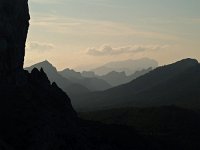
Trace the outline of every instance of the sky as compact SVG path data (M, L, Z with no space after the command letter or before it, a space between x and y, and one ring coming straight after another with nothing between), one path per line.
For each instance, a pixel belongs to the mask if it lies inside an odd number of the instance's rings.
M200 0L29 0L29 4L31 17L30 25L26 48L25 66L29 66L35 63L48 60L60 70L67 68L74 68L78 70L88 70L96 67L111 61L119 61L129 59L139 59L145 57L157 60L160 65L168 64L184 58L194 58L200 60Z

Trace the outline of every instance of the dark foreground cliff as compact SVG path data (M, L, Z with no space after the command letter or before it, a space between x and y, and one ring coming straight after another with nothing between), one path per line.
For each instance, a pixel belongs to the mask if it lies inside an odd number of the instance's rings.
M146 141L141 138L131 129L115 125L111 126L80 120L72 107L69 97L58 87L55 83L51 84L43 70L33 69L31 73L29 73L23 70L23 66L25 53L25 44L28 31L30 15L29 14L28 0L0 0L0 150L120 150L147 149Z
M29 14L28 0L0 0L0 83L12 83L21 82L20 79L22 77L21 73L23 72L23 67L25 52L25 45L28 31L30 15Z
M19 86L15 85L0 85L0 118L1 122L0 127L0 149L11 150L63 150L131 150L135 149L137 150L150 149L146 141L138 135L136 133L133 129L127 127L116 125L106 125L99 123L84 121L78 118L76 113L73 109L69 98L55 83L51 84L43 70L39 71L35 68L30 74L25 71L26 80L25 84Z

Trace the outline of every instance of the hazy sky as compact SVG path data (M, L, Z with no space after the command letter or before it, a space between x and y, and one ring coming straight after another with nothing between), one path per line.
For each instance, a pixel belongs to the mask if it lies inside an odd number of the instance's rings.
M91 67L111 61L130 59L135 59L143 57L147 57L152 58L158 61L160 65L167 64L186 57L192 57L200 60L200 0L29 0L30 11L31 15L31 24L27 44L26 58L25 65L28 66L39 61L48 60L60 69L68 67L75 68L80 66Z

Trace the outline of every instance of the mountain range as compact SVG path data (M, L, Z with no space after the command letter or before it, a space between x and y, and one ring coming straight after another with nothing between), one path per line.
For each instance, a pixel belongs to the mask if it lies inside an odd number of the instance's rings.
M66 69L64 70L59 72L59 74L66 78L67 79L68 79L74 83L80 84L81 85L87 88L91 91L99 91L108 89L112 87L109 83L104 80L101 79L94 76L95 77L87 77L81 76L83 75L79 72L77 72L71 69Z
M114 87L121 86L119 85L125 84L132 81L133 80L151 71L153 69L151 68L147 68L149 69L145 69L137 71L134 73L130 75L125 75L127 74L123 71L124 72L119 72L113 71L105 75L100 76L96 76L96 77L104 80Z
M199 102L200 94L200 65L197 60L191 59L185 59L175 63L157 68L142 76L126 84L116 87L110 89L105 91L99 92L95 92L85 95L80 98L75 102L78 110L86 111L91 110L106 109L124 107L131 107L129 106L138 107L146 107L168 105L175 105L183 107L192 108L200 108L200 100Z
M154 68L158 67L158 62L152 59L146 58L140 58L142 59L138 59L134 60L132 59L121 61L110 62L105 64L101 66L91 70L92 71L96 74L101 76L109 73L113 71L118 72L125 72L128 76L133 74L137 71L150 68Z
M133 74L128 76L123 72L119 72L113 71L105 75L101 76L96 75L94 72L90 71L76 72L75 70L67 68L62 71L57 71L56 67L54 67L51 63L46 60L47 61L40 62L24 69L30 72L35 68L39 69L43 68L44 72L48 75L49 80L52 82L56 82L60 88L61 87L71 98L73 104L73 100L78 98L82 95L97 91L104 91L113 87L123 84L127 83L144 74L153 69L150 68L145 70L145 69L138 71Z
M76 72L75 70L71 69L66 69L58 73L62 75L62 76L76 83L78 83L84 86L85 86L92 91L101 91L109 89L109 88L118 86L129 82L137 78L138 77L143 75L151 71L153 69L151 68L147 68L149 69L145 69L137 71L134 74L128 75L123 71L124 72L119 72L113 71L101 76L100 75L96 75L95 72L90 71Z
M62 88L69 96L73 98L75 94L76 95L80 95L84 93L89 93L90 91L90 90L83 86L79 84L73 82L68 79L65 78L59 74L58 73L57 69L51 64L47 61L43 61L45 62L41 62L29 67L25 68L25 70L28 70L30 72L35 68L39 69L39 71L42 67L44 71L48 76L49 80L52 82L56 82L60 88Z
M200 124L199 105L199 85L200 65L196 60L186 59L173 64L155 69L135 79L130 82L107 90L96 92L92 92L80 83L74 83L81 80L80 74L71 70L67 70L68 78L62 76L53 65L46 61L27 68L23 69L26 39L28 31L30 18L29 13L28 0L0 0L0 43L1 47L0 68L0 149L3 150L196 150L200 149L199 138L200 132L199 128ZM92 120L81 119L73 108L70 97L74 94L80 101L81 107L92 109L100 109L113 108L102 112L103 116L98 115L99 111L89 112L89 117L91 114L97 117ZM173 104L181 106L194 107L198 109L194 110L189 110L174 106L170 106L138 108L144 106ZM84 72L84 76L92 76L89 78L94 78L94 73L90 72ZM103 80L98 78L93 81L99 82ZM120 107L122 108L116 109L112 107ZM136 104L138 107L131 107ZM127 124L122 124L124 120ZM76 79L78 81L71 81Z

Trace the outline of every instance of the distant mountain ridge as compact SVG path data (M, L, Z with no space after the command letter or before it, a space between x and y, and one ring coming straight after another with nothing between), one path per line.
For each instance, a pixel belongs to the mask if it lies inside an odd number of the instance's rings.
M136 72L137 71L150 68L154 68L158 67L158 62L152 59L146 58L140 58L142 59L135 60L131 59L123 61L110 62L97 68L90 70L92 71L96 73L96 74L101 76L109 73L110 72L114 71L119 72L125 72L128 76Z
M71 96L72 95L89 93L91 91L103 91L119 85L127 83L144 74L152 70L152 68L145 69L136 71L134 74L127 76L125 72L120 72L112 71L107 74L100 76L95 74L95 72L89 71L78 72L72 69L67 68L62 71L57 71L56 67L54 67L51 63L46 60L26 68L24 68L30 72L35 68L39 69L43 68L44 70L47 74L51 82L55 82L65 91Z
M126 75L126 73L124 72L119 72L113 71L105 75L99 76L97 77L106 81L111 85L114 87L124 84L125 84L132 81L133 80L153 70L151 69L153 68L149 68L147 69L139 70L135 72L136 73L130 75Z
M127 76L125 72L119 72L113 71L108 73L108 74L100 76L91 71L87 72L88 71L78 72L74 71L76 70L70 69L66 69L58 73L62 75L62 76L76 83L78 83L86 87L92 91L102 91L110 88L113 87L119 86L119 85L127 83L137 78L138 77L143 75L147 73L153 69L151 68L147 68L149 69L145 69L138 71L137 70L134 74Z
M91 91L100 91L108 89L112 87L109 83L104 80L100 79L96 77L85 77L79 72L77 72L71 69L66 69L64 70L59 72L59 74L73 82L81 85L87 88Z
M191 59L185 59L175 63L158 68L138 78L127 84L122 85L102 92L95 92L86 96L81 98L81 100L77 99L77 106L79 103L79 109L86 110L106 109L122 107L133 106L142 107L157 106L168 105L172 105L172 104L184 107L192 107L200 108L200 65L197 60ZM84 101L84 103L80 103L80 101Z

